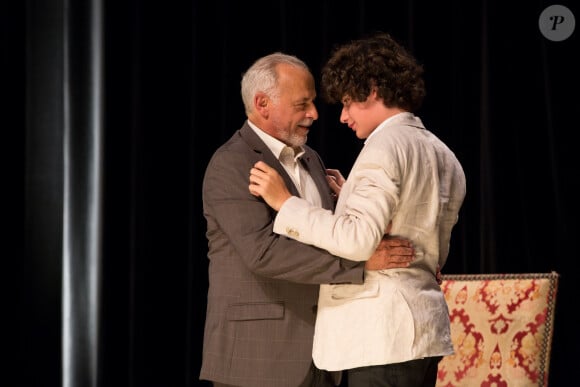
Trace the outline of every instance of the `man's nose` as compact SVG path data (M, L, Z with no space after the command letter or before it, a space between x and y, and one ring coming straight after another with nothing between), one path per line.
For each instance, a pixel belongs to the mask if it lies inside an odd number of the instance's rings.
M313 119L313 120L317 120L319 116L318 117L318 112L314 104L313 106L312 104L311 108L309 108L307 112L308 116L309 117Z
M348 123L348 115L345 108L343 107L341 111L340 118L339 117L340 122L345 124Z

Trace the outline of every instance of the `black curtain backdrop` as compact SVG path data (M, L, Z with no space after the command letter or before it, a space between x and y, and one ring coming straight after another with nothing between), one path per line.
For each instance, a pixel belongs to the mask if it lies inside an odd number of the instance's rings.
M467 197L451 241L451 253L444 273L515 273L556 271L561 274L550 368L550 386L574 385L575 371L571 369L580 341L578 312L573 309L577 294L578 195L576 150L579 75L578 30L562 42L549 41L540 32L537 20L549 1L348 1L183 1L93 0L102 7L102 110L103 114L101 236L99 242L99 290L96 382L81 387L166 387L209 386L198 380L207 292L207 246L201 199L201 180L211 153L241 126L245 118L239 90L242 72L258 57L278 50L297 55L308 63L317 78L333 46L378 30L389 32L411 50L425 68L427 98L418 116L458 154L467 175ZM8 96L2 110L7 172L10 197L4 222L10 231L5 250L17 252L2 256L9 263L5 276L15 279L16 305L9 314L6 341L13 345L4 379L14 386L63 386L63 334L63 320L87 318L82 309L71 316L63 315L63 210L67 203L63 188L63 121L79 103L66 104L62 93L83 85L66 85L62 76L84 58L62 56L68 38L65 27L72 3L77 11L92 2L30 0L1 5L3 95ZM319 151L328 166L338 168L346 175L362 144L338 119L339 107L318 102L320 116L309 137L309 144ZM72 257L73 275L86 266L85 257ZM557 1L579 17L580 8L571 1ZM70 162L86 164L86 156Z

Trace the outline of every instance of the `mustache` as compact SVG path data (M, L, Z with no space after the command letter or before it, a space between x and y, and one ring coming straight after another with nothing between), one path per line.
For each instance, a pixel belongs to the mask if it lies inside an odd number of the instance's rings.
M297 124L300 126L309 127L313 124L314 120L312 119L309 119L302 121Z

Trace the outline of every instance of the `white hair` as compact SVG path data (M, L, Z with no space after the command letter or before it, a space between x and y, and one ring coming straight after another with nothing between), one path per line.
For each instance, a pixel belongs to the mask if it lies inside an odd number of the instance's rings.
M276 70L277 65L282 64L286 64L306 69L308 71L310 71L307 65L301 60L295 56L290 55L278 52L257 59L252 65L242 76L241 85L241 94L246 114L249 115L253 110L253 99L257 92L262 92L275 101L279 98L278 81L278 74Z

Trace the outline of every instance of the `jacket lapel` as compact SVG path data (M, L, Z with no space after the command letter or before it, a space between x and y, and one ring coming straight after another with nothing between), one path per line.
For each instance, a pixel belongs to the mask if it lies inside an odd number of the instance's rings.
M326 180L326 173L324 165L318 155L309 147L305 147L306 152L302 157L300 161L305 170L308 172L314 181L320 195L322 203L322 207L326 209L334 209L335 204L332 192Z
M286 185L290 191L292 195L300 197L300 193L292 180L278 159L265 144L256 134L246 121L240 130L240 136L257 155L256 161L260 159L265 162L270 166L276 169L278 173L282 176Z

